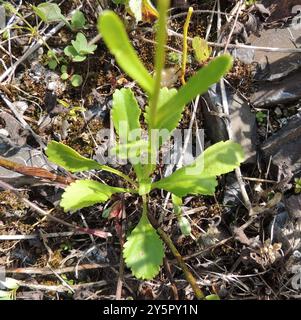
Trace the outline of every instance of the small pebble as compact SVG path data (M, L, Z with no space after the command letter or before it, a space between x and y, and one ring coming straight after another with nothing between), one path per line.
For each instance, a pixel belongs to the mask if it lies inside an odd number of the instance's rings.
M54 82L49 82L47 86L47 89L51 91L55 91L56 90L58 86L56 82L52 81Z
M8 137L9 136L9 132L6 130L2 128L1 130L0 128L0 135L2 135Z
M254 61L255 51L256 50L252 50L241 48L235 48L233 51L233 53L234 57L238 59L242 62L246 64L250 64Z
M22 115L24 114L24 113L28 108L28 104L24 101L17 101L12 103L16 110Z
M38 56L42 56L44 53L44 49L41 47L40 47L37 52L38 54Z
M282 114L282 112L280 108L278 107L276 107L274 111L277 116L280 117Z

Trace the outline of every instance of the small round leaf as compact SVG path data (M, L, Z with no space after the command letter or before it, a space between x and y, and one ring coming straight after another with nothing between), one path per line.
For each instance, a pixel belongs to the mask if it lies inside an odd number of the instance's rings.
M56 60L54 59L52 59L48 61L48 66L51 70L55 70L58 64Z
M71 78L71 82L72 86L77 87L78 87L82 84L83 80L82 76L78 75L79 74L74 74Z
M183 217L180 217L178 221L179 223L180 228L183 235L187 236L190 235L191 231L191 227L190 223L187 218Z
M67 80L69 77L68 73L65 72L61 74L61 79L63 80Z

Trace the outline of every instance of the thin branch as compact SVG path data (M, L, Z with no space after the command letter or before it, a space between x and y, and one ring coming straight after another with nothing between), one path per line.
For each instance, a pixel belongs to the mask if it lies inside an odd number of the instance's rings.
M228 48L239 48L253 50L269 52L288 53L301 53L301 48L286 48L268 47L256 46L240 44L230 44L229 43ZM215 47L223 48L227 45L224 43L208 42L208 45ZM170 29L168 29L168 33L170 36L174 36L179 38L183 38L183 35L174 31ZM192 42L193 38L189 37L186 37L188 41ZM149 28L147 31L151 31Z
M42 275L52 275L54 270L56 274L74 273L76 270L75 266L71 266L69 267L61 268L59 269L51 270L48 268L33 268L35 267L21 268L7 269L4 271L8 274L24 274L31 275L29 274ZM111 267L111 265L104 263L100 263L94 264L96 263L93 263L89 264L84 264L80 265L77 267L77 271L83 271L99 269L100 268Z
M18 281L18 285L21 287L24 287L36 290L48 291L61 292L59 293L71 291L71 290L62 285L54 286L56 285L46 285L34 284L23 281ZM79 284L77 285L71 285L70 287L74 290L81 290L89 288L98 287L102 287L107 286L108 282L104 280L103 280L95 282Z
M188 268L183 259L181 255L173 243L171 239L165 232L161 227L159 227L157 222L151 214L148 214L148 219L154 228L155 228L162 239L168 247L176 259L178 263L178 264L182 270L187 281L190 285L197 299L201 300L205 298L204 294L197 284L196 280ZM147 206L147 200L146 196L142 196L143 202L143 214L145 214L149 213Z
M230 32L228 36L226 44L224 49L224 53L228 52L227 51L227 49L229 45L232 38L233 33L238 20L240 14L242 9L242 2L241 0L238 6L237 11L236 13L234 22Z
M122 252L125 240L125 227L126 215L124 201L122 198L121 203L121 215L116 217L115 223L115 227L118 234L120 244L121 252ZM116 300L121 300L122 296L122 290L124 279L125 262L124 261L122 253L120 256L119 270L117 283L116 290Z
M192 288L197 299L201 300L205 298L205 296L201 289L199 287L196 281L196 280L188 268L179 252L168 235L159 227L158 229L157 227L157 231L163 240L169 248L176 259L178 264L182 270L187 281L188 281Z
M227 17L229 17L233 15L230 13L221 12L214 10L194 10L194 13L199 15L200 14L206 14L210 13L211 15L212 16L219 13ZM180 13L169 16L169 20L187 16L186 15L185 11L184 13ZM215 6L214 7L215 9Z
M0 166L12 171L28 176L38 177L44 179L45 179L65 185L69 185L71 183L75 181L76 180L71 177L65 177L54 174L43 168L34 167L28 166L24 166L20 164L6 159L2 157L0 157Z
M32 234L26 235L20 234L12 235L8 234L6 235L0 235L0 241L15 241L26 240L39 239L41 235L37 234ZM86 233L80 232L61 232L57 233L48 233L43 236L46 238L65 237L71 237L71 236L84 234Z
M165 256L163 262L165 271L169 280L171 284L171 288L174 298L174 300L179 300L179 296L177 287L174 279L172 275L170 265L167 258Z

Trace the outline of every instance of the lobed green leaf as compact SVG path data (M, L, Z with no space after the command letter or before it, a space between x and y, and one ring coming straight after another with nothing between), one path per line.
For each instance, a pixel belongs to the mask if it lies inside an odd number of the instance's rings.
M81 62L85 60L87 58L84 56L80 55L72 45L68 45L70 46L66 46L64 50L65 55L71 58L73 62Z
M61 10L57 4L53 3L45 2L46 3L41 3L37 6L32 6L32 8L36 15L40 17L41 20L47 23L57 21L62 21L67 25L70 27L70 24L64 16L62 15Z
M191 194L196 194L213 195L217 184L216 176L230 172L240 165L240 164L244 159L244 153L242 147L238 144L230 140L226 141L227 142L222 141L211 146L204 151L191 165L183 167L167 177L152 184L152 189L157 188L166 190L175 194L176 196L181 197Z
M86 23L86 19L84 15L80 10L76 10L74 14L72 16L71 20L71 24L72 28L76 30L84 27Z
M77 152L73 149L67 146L62 143L59 143L55 141L51 141L47 146L46 151L45 150L47 156L50 161L58 165L71 172L75 172L86 171L94 169L102 169L101 165L95 161L82 156Z
M119 150L123 147L126 154L130 157L134 156L129 154L129 149L134 150L135 145L140 151L145 145L145 141L141 140L137 141L136 137L134 137L130 134L135 130L140 131L141 135L141 129L139 120L141 113L139 106L132 90L124 88L120 90L116 90L113 96L113 100L112 117L115 129L117 133L123 140L123 144L118 146ZM143 169L141 164L135 164L134 169L139 180L143 177Z
M82 76L77 74L73 74L70 80L72 85L72 86L77 87L78 87L82 84L83 80Z
M148 280L152 279L160 272L160 267L163 264L164 250L163 244L159 236L148 220L146 214L143 214L138 224L127 239L127 240L124 246L123 254L125 261L126 265L130 268L134 276L139 279L143 279Z
M63 208L65 212L70 211L74 212L75 211L95 204L104 202L108 200L114 193L120 193L128 191L122 188L112 187L96 181L90 180L77 180L65 189L60 204Z
M211 49L208 44L206 40L201 38L202 37L194 37L192 41L192 45L194 52L196 60L200 63L202 63L209 59L212 50Z
M88 44L87 40L84 34L79 32L76 36L76 39L71 41L72 44L75 50L80 54L81 54L83 49L84 51Z

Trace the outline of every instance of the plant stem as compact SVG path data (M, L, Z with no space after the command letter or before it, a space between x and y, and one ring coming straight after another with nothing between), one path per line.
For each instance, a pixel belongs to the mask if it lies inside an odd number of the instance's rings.
M149 215L148 219L153 226L155 228L162 239L169 248L172 253L176 259L179 265L182 270L187 281L188 281L192 288L196 297L196 298L200 300L205 299L205 296L201 289L198 286L194 277L191 272L190 272L181 255L177 249L168 235L161 228L157 226L157 222L153 217ZM142 215L147 215L147 204L148 200L146 195L144 195L143 197L142 195L143 205L143 211Z
M166 25L167 23L167 11L169 7L170 0L160 0L158 4L158 9L159 15L157 31L156 40L157 44L156 48L155 61L155 69L154 82L155 82L152 94L149 100L150 115L149 120L149 128L148 132L149 138L148 159L149 163L145 167L145 176L147 179L154 169L155 165L152 165L154 158L156 161L157 148L156 143L158 134L156 132L152 137L151 130L156 128L157 112L158 103L160 94L162 73L164 67L165 61L165 47L167 39Z
M169 248L176 259L179 265L182 270L187 281L188 281L192 288L196 297L196 298L200 300L205 299L205 295L199 287L196 282L196 280L192 274L189 270L182 257L170 238L160 227L159 228L158 226L157 231L160 236Z
M142 215L143 215L147 216L147 210L148 212L147 207L148 199L147 195L143 195L142 197L143 203L143 208Z
M160 0L158 9L159 13L158 27L157 31L156 40L157 44L156 48L155 61L155 72L154 79L155 83L153 92L149 102L150 108L150 115L151 127L155 129L156 122L156 118L157 108L159 97L161 85L162 72L164 67L165 59L165 46L167 39L166 25L167 21L167 11L169 7L169 0Z
M185 78L186 67L187 61L187 54L188 46L187 44L188 30L191 18L193 11L193 7L189 7L189 8L184 26L183 33L183 46L182 65L182 70L181 81L183 86L186 83Z

